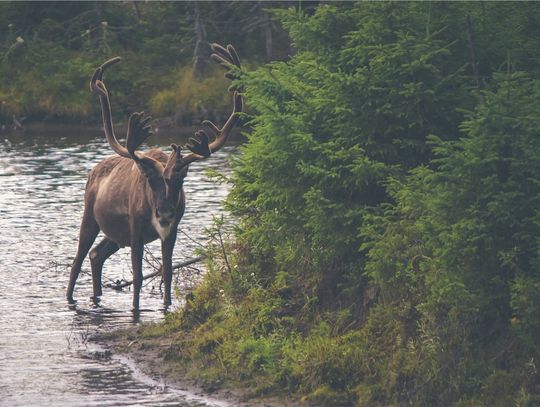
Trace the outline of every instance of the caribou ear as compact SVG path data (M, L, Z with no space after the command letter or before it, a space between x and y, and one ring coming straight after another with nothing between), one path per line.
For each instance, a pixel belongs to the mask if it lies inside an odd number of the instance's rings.
M157 177L161 177L163 172L163 166L158 162L150 157L142 156L139 160L135 161L136 165L140 172L145 175L149 179Z

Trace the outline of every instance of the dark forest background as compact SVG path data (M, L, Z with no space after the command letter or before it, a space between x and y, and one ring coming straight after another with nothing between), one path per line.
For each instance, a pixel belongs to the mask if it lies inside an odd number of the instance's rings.
M243 61L249 67L277 59L286 59L291 51L288 35L266 10L276 8L288 8L291 2L141 2L133 1L111 2L75 2L44 2L1 2L0 10L0 115L5 121L13 116L26 117L28 121L65 122L90 122L99 116L99 104L88 90L87 82L96 67L112 56L122 56L122 63L108 74L117 121L123 120L129 113L143 109L151 112L155 117L166 118L164 124L191 124L208 115L212 116L224 113L230 103L221 71L209 59L211 42L232 43L240 50ZM303 9L314 9L316 2L300 3Z

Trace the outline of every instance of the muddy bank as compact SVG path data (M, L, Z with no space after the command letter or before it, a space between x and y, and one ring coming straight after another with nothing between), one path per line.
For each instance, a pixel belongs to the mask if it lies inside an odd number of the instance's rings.
M167 387L194 395L202 401L212 405L227 407L289 407L298 406L307 407L306 404L286 396L261 397L255 394L249 389L242 389L228 383L208 383L201 379L195 378L190 378L190 374L182 363L168 356L174 351L175 334L167 334L149 337L144 334L144 327L138 326L128 329L95 335L91 340L102 346L114 355L118 355L132 362L135 368L155 381Z

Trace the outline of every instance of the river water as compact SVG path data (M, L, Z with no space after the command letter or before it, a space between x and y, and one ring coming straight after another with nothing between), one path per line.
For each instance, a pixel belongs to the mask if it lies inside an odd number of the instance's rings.
M112 153L100 132L81 129L57 129L53 131L37 130L9 135L0 135L0 406L46 405L51 406L124 406L129 405L174 406L223 406L228 404L209 398L170 388L145 376L128 360L109 354L87 339L94 334L140 323L163 320L164 314L159 282L154 280L144 286L141 295L141 314L136 318L131 311L132 292L104 289L101 306L95 307L90 300L92 293L89 261L86 259L75 290L76 306L68 306L65 297L69 271L68 265L74 258L83 206L83 195L87 172L99 161ZM211 223L212 217L222 214L220 204L227 192L227 187L209 179L205 174L205 167L227 172L227 157L234 148L226 147L205 161L192 164L184 185L187 199L186 212L181 223L173 262L193 257L198 244L204 243L203 228ZM104 282L131 278L128 247L118 252L106 262L103 273ZM167 146L173 139L166 135L154 136L151 141ZM159 257L159 244L152 243L148 249ZM179 299L174 299L172 309L179 306ZM147 266L144 270L145 275L154 270Z

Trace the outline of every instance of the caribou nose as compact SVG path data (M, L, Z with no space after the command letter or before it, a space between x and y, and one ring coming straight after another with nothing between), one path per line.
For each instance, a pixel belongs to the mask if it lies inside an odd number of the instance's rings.
M159 223L162 227L168 227L171 222L167 220L161 219L160 218Z

